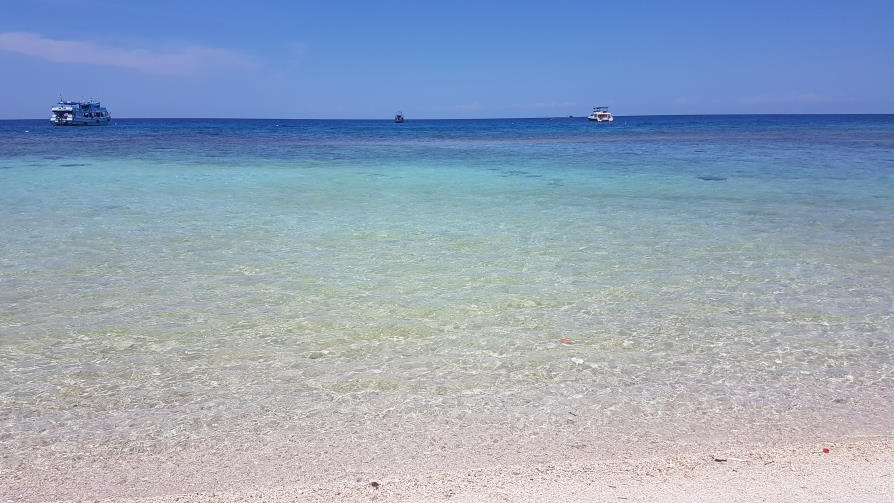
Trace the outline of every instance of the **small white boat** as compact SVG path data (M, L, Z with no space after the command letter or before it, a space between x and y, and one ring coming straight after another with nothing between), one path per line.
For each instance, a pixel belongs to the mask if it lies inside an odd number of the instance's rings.
M588 120L602 122L609 122L613 121L612 115L608 110L608 106L596 106L591 114L587 118Z
M108 110L97 101L84 101L86 102L60 100L56 106L52 107L51 123L58 126L104 125L108 124L111 119Z
M398 111L395 116L394 121L396 123L404 123L405 119L402 113L403 112Z

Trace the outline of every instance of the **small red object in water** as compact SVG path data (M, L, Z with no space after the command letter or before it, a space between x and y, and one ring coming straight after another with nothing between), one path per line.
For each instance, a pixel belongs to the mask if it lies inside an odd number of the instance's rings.
M830 449L826 448L823 448L822 451L824 453L830 453Z
M569 339L567 338L564 338L559 341L559 342L569 345L574 343Z

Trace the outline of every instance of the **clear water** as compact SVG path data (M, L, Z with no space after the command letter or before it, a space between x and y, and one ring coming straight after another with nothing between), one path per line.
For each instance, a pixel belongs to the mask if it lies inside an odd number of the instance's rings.
M668 435L702 434L733 435L746 428L891 433L894 400L894 116L712 116L708 117L619 117L612 125L567 119L409 121L119 120L105 128L53 128L44 121L0 121L0 449L5 472L84 462L78 455L197 453L221 442L249 451L261 436L386 421L419 426L445 420L458 427L485 423L524 432L577 417L576 429L607 434L635 425Z

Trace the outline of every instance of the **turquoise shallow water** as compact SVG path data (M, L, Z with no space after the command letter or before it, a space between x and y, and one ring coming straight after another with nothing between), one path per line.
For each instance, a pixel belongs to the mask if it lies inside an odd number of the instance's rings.
M225 441L248 446L258 435L301 431L317 424L362 424L384 418L423 423L436 416L460 424L492 421L522 430L563 421L571 410L584 429L611 431L634 424L670 435L733 434L743 428L891 433L894 404L894 116L712 116L708 117L620 117L608 126L575 119L440 121L321 121L121 120L103 128L52 128L43 121L0 121L0 443L6 468L16 470L23 461L68 462L84 451L156 453Z

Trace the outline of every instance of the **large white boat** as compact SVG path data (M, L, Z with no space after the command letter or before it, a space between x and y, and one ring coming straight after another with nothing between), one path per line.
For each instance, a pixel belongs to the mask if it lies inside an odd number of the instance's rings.
M613 121L612 115L608 110L608 106L596 106L591 114L587 118L592 121L605 122L609 122Z
M60 100L56 106L52 107L51 123L58 126L91 125L104 125L109 123L111 119L109 112L97 101L84 101L86 102Z

